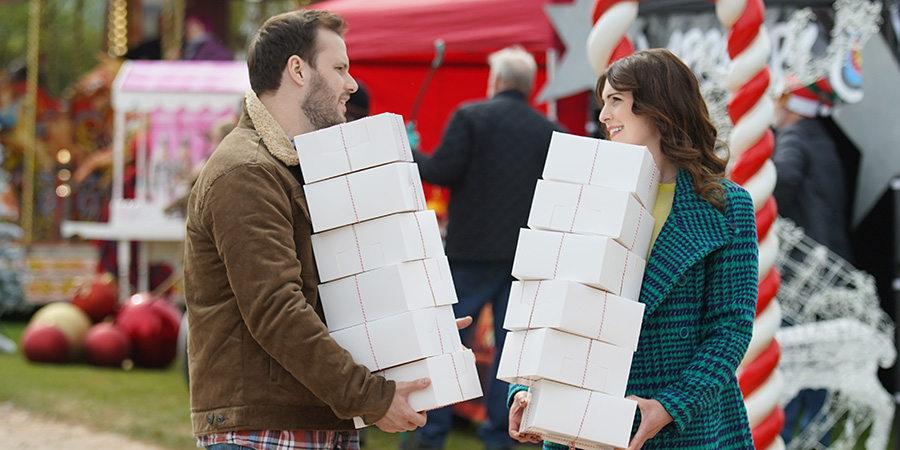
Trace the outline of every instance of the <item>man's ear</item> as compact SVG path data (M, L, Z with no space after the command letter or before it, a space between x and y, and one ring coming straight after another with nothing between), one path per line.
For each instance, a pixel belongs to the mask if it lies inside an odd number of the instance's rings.
M305 85L308 79L307 74L310 68L303 59L296 55L292 55L288 60L285 66L285 75L293 82L299 86Z

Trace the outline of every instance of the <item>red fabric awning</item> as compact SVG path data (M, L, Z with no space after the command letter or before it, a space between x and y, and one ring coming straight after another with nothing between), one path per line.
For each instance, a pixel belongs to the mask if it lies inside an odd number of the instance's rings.
M439 38L444 40L446 48L445 58L447 62L467 62L483 64L487 54L509 45L518 44L538 55L557 45L555 33L542 8L553 0L327 0L313 4L311 8L330 10L342 14L350 25L346 38L349 56L353 62L374 61L407 61L430 62L434 54L434 41Z
M543 8L549 3L572 3L566 0L326 0L307 7L314 9L324 9L340 13L348 22L349 30L345 37L351 62L350 72L368 90L371 114L390 112L400 114L408 119L435 55L434 42L439 38L445 42L444 62L432 79L421 104L416 120L423 150L429 154L438 145L450 114L463 102L483 99L486 94L488 73L487 56L492 52L511 45L521 45L534 55L539 65L535 94L547 79L544 68L545 52L552 48L564 51ZM558 109L559 121L573 133L582 132L588 112L587 94L561 100ZM536 105L537 109L544 110L545 105Z

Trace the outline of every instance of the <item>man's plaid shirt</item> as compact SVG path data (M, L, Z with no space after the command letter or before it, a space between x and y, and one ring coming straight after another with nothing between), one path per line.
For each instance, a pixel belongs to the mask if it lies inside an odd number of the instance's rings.
M198 438L197 447L205 447L216 444L227 443L249 447L256 450L359 450L359 431L329 431L279 430L242 430L218 434L206 435Z

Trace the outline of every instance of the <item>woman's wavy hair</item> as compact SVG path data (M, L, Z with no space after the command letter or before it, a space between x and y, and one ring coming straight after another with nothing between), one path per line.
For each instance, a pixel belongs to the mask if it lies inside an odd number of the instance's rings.
M720 211L724 211L725 197L722 181L725 177L727 159L717 155L715 149L717 142L725 143L717 138L717 131L710 119L706 104L700 93L698 81L692 71L676 56L665 49L650 49L637 52L610 65L598 79L595 95L603 107L602 91L606 82L618 91L630 91L634 99L632 110L633 114L647 117L658 128L661 139L661 153L675 166L686 170L692 175L695 190L699 196L712 204Z

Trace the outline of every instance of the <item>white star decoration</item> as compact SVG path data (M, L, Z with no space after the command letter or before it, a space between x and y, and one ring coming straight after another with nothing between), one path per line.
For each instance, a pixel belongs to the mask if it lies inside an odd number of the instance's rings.
M538 102L544 102L569 96L581 92L593 90L598 76L591 68L587 56L587 39L593 24L591 20L592 11L595 0L575 0L570 4L548 4L545 8L546 13L554 28L565 46L565 52L556 71L541 90L538 96Z
M882 36L875 34L863 48L863 100L855 104L839 104L834 108L833 118L856 146L861 153L856 196L854 204L853 221L854 226L861 222L889 186L891 178L900 174L900 152L895 147L900 140L900 129L896 125L896 115L892 113L900 102L900 92L896 87L900 81L900 72L887 44Z

